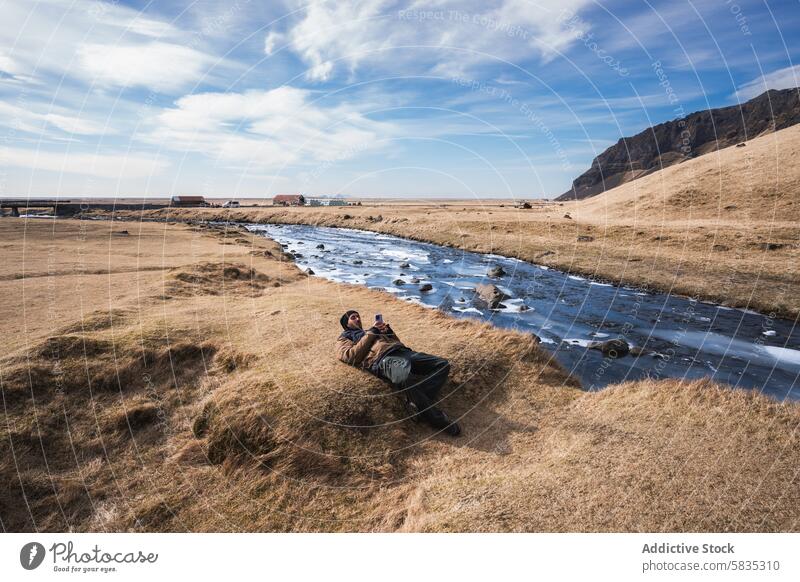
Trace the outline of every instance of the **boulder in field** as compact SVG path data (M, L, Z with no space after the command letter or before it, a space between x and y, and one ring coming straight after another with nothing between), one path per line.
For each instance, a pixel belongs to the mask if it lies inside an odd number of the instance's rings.
M788 246L784 243L768 242L763 243L758 243L757 246L760 250L765 250L770 251L782 249Z
M400 268L409 268L410 266L410 264L408 262L404 262L400 264Z
M493 267L488 271L488 276L493 278L497 278L505 276L507 274L501 265L497 265Z
M315 246L317 247L315 248L320 249L324 249L325 247L325 245L321 243Z
M422 292L428 292L432 290L433 288L431 284L429 283L425 283L418 288Z
M401 286L405 285L405 281L401 279L397 279L393 281L393 284L397 286Z

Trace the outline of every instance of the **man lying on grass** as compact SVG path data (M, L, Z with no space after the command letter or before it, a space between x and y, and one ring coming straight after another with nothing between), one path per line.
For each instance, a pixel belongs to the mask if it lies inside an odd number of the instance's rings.
M402 395L408 415L416 421L424 421L433 427L453 436L460 435L460 427L435 405L440 390L447 379L450 368L449 362L445 359L428 354L411 350L402 343L389 325L376 315L376 324L364 332L359 313L350 309L339 319L344 330L337 342L338 357L343 362L364 369L389 382Z

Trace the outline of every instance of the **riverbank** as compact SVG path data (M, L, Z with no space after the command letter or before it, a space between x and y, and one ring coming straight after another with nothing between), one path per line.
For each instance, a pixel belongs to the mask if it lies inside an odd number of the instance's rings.
M363 229L479 252L500 254L595 279L715 302L727 306L756 310L770 316L796 319L800 314L800 242L797 226L800 215L800 167L794 162L800 154L800 126L796 126L751 140L743 147L730 147L663 170L581 202L537 204L531 209L515 209L510 202L465 203L454 201L381 202L369 201L355 207L266 207L233 209L193 208L116 212L116 216L132 219L203 220L319 225Z
M750 309L777 317L794 319L800 316L800 298L793 291L799 284L796 225L792 224L727 224L723 228L709 221L694 221L690 224L664 222L629 226L618 223L601 225L591 221L566 218L574 205L553 205L541 210L523 210L497 205L464 208L434 204L409 208L377 204L358 207L314 208L265 208L232 210L208 209L172 209L114 214L125 219L196 220L275 224L299 224L362 229L482 253L493 253L523 260L598 280L705 300L731 307ZM764 241L779 247L770 251Z
M4 409L0 435L0 474L7 486L0 495L3 529L16 531L412 531L796 531L800 522L798 475L800 406L704 382L646 381L620 385L598 393L584 393L528 335L496 329L487 324L451 318L378 291L304 276L272 241L245 232L194 225L97 221L2 219L0 235L7 257L0 270L4 302L0 326L7 348L0 362ZM460 419L465 435L454 440L402 419L401 406L380 381L335 361L333 349L340 313L351 306L383 314L413 348L448 357L454 366L443 407Z

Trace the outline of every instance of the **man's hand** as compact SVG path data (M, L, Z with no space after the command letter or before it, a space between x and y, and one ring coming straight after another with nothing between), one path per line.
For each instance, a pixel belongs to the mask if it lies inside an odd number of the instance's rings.
M385 321L380 321L382 322L376 322L374 327L378 329L380 333L385 333L389 330L389 326L388 325Z

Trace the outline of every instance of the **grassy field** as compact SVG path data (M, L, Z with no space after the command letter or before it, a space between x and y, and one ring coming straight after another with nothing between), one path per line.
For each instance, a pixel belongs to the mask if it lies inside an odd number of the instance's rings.
M689 296L794 319L800 315L800 295L794 291L800 286L800 166L794 162L800 154L800 125L749 141L745 147L728 148L658 172L585 201L536 205L531 209L516 209L507 201L446 202L442 201L364 202L361 207L291 208L260 207L232 210L212 209L167 209L128 214L128 218L201 219L310 224L366 229L476 251L497 253L604 280Z
M273 242L241 232L194 225L0 218L0 240L7 258L0 266L0 284L5 299L0 326L6 348L0 360L3 411L0 426L0 524L5 531L712 531L797 531L800 527L800 406L700 382L685 384L673 381L627 383L598 393L584 393L529 336L442 314L394 299L390 294L304 276ZM442 406L461 421L465 435L453 440L402 418L400 403L383 382L338 362L333 354L339 314L352 306L366 313L381 312L411 347L450 358L453 367ZM269 211L272 218L286 220L303 211L308 219L367 226L368 215L384 214L372 227L435 239L435 210L421 211L416 233L387 210L362 208ZM530 215L507 209L485 209L513 221ZM480 218L464 234L477 237Z

